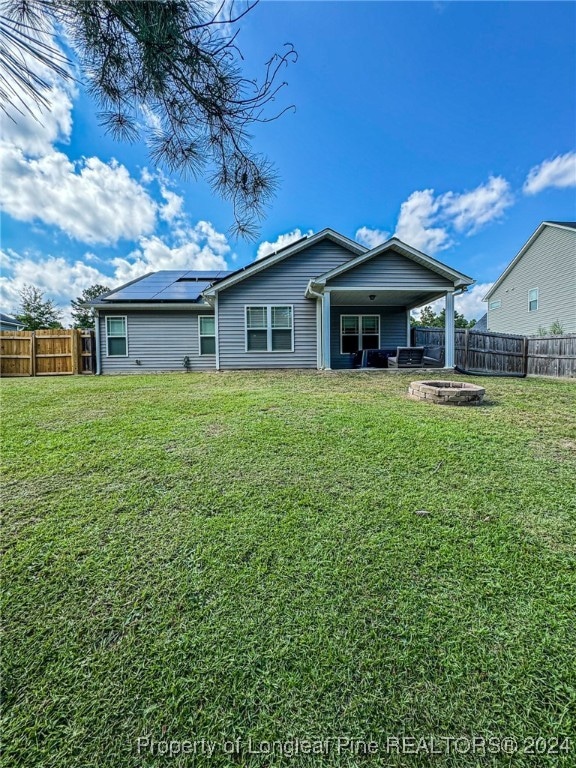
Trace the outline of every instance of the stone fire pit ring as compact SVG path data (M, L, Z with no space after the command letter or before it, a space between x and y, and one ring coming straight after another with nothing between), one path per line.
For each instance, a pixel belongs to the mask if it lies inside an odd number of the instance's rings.
M411 381L408 390L408 396L413 399L422 400L441 405L472 406L481 404L486 390L479 386L465 382L435 380Z

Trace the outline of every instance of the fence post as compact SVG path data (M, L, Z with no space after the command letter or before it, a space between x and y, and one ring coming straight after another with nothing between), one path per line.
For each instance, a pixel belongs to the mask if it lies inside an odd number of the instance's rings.
M523 346L523 374L527 376L528 370L528 361L529 341L528 337L524 335Z
M36 350L35 335L35 331L31 331L30 340L30 376L32 377L36 376Z
M468 357L469 335L469 329L465 329L464 338L463 364L463 369L467 371L468 365Z
M80 331L76 329L71 329L71 368L73 376L79 373L79 336Z

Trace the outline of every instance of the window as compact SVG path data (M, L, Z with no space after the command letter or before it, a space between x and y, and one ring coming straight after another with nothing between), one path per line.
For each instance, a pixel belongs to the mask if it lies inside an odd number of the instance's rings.
M198 319L199 325L199 349L200 355L214 355L216 352L215 325L215 315L200 315Z
M341 315L341 354L353 353L362 349L378 349L380 345L380 315Z
M492 301L489 304L489 310L493 310L497 309L501 307L501 299L497 299Z
M246 306L246 351L275 352L293 352L293 311L292 306L266 305L262 306Z
M107 344L107 355L110 357L115 356L126 357L128 353L127 340L127 321L126 317L106 317Z
M529 312L536 311L538 308L539 296L539 292L538 288L530 290L528 294L529 308Z

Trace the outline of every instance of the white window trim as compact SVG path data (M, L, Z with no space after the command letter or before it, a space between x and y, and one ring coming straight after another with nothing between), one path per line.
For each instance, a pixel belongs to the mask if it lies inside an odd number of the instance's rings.
M202 353L202 347L201 342L202 338L214 338L216 348L216 321L215 314L204 314L198 315L198 352L199 356L208 357L216 357L216 352L212 353ZM201 319L206 317L214 319L214 334L203 334L201 331Z
M351 354L343 351L343 318L348 317L355 317L359 318L359 342L361 339L362 335L374 335L372 334L362 334L362 317L374 317L378 318L378 348L380 348L381 338L381 321L380 314L367 314L347 313L340 315L340 354L343 355ZM356 335L354 334L346 334L349 335Z
M501 299L494 299L489 301L489 310L493 311L498 309L502 307L502 303Z
M539 310L539 289L540 288L536 287L528 290L528 311L530 312L534 312ZM530 306L531 302L530 295L533 291L536 291L536 308L531 310Z
M110 315L105 317L106 341L106 357L115 358L125 358L129 357L129 350L128 329L127 316L123 315ZM126 338L126 355L113 355L109 354L109 346L108 342L109 338ZM108 320L118 320L120 319L124 320L125 334L120 335L116 334L109 334L108 327Z
M279 354L294 353L294 306L282 303L274 304L253 303L244 305L245 352L251 354ZM290 308L291 312L291 324L290 328L280 329L273 330L291 330L291 350L272 350L272 309L276 307ZM247 312L249 308L266 308L266 329L248 329L248 317ZM267 330L267 350L248 350L248 330Z

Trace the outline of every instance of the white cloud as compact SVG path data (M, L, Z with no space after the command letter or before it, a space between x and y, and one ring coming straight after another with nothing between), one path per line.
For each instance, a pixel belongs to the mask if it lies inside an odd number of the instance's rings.
M356 231L355 238L358 242L366 246L371 249L386 241L390 237L390 233L380 229L363 226Z
M474 285L462 294L455 296L455 310L464 315L466 319L479 319L487 312L487 304L482 299L492 286L492 283L479 283ZM435 313L439 314L445 305L445 300L443 298L429 304ZM419 317L423 306L412 311L412 316Z
M115 161L105 163L96 157L85 158L75 163L53 146L57 142L69 142L72 130L72 102L77 90L73 85L59 81L52 72L33 59L26 64L51 85L46 95L51 109L41 108L27 95L20 92L21 99L20 112L12 107L9 115L0 113L0 173L3 181L0 190L0 208L19 221L40 222L57 227L74 239L84 242L112 244L123 238L134 239L154 231L158 207L144 188L132 178L126 168ZM169 198L161 212L167 216L173 215L178 206L178 200Z
M19 303L19 293L25 284L33 284L45 292L46 297L54 300L63 310L64 323L70 322L70 300L81 294L82 290L96 283L106 285L113 288L150 272L165 269L227 269L226 255L231 251L225 236L215 230L211 223L202 220L193 227L188 227L186 239L170 245L158 236L141 237L138 248L125 257L111 259L113 274L106 274L92 265L79 260L71 263L60 257L49 256L43 257L27 253L21 255L11 250L0 251L2 274L0 278L0 299L2 307L14 311ZM90 253L84 255L85 261L104 263L101 259Z
M152 271L171 269L203 270L208 269L228 269L225 256L231 251L225 236L217 232L209 222L201 221L194 226L187 229L187 238L171 246L158 236L140 238L139 247L126 257L113 259L112 264L115 269L115 283L120 284L134 279Z
M168 189L165 185L161 185L161 193L166 203L160 207L160 214L161 218L169 223L171 223L182 217L184 200L181 196Z
M40 72L52 86L48 96L52 105L51 111L38 112L36 105L29 103L38 119L27 113L14 112L14 121L1 115L0 164L0 208L19 221L38 222L56 227L73 239L86 243L112 245L123 239L135 241L138 245L129 255L106 262L98 253L86 252L82 260L70 261L63 257L27 252L19 254L11 250L0 251L2 262L0 292L3 309L16 309L20 300L19 293L25 284L34 284L63 309L65 323L70 321L70 301L95 282L113 287L152 271L163 269L227 269L226 259L231 250L225 235L216 231L211 223L204 221L191 225L183 209L184 199L170 189L170 183L160 172L142 168L139 180L132 178L127 168L116 161L104 162L95 156L74 161L54 147L56 142L68 142L72 132L72 101L76 91L66 85L56 84L50 72ZM169 224L170 234L164 239L154 233L159 219ZM157 181L163 201L157 203L145 187ZM153 116L147 115L148 124L152 124Z
M415 191L401 206L395 236L416 248L432 255L453 245L453 234L458 233L470 236L489 223L500 218L513 201L509 183L502 177L490 177L486 183L480 185L470 192L459 193L449 192L435 196L433 189Z
M480 185L470 192L459 194L449 192L438 198L442 217L450 222L457 232L464 232L469 235L473 234L490 222L501 217L506 208L512 204L513 200L509 184L502 176L496 177L491 176L487 183Z
M530 170L524 184L523 189L524 193L531 195L536 194L550 187L559 188L576 187L576 152L568 152L545 161Z
M51 256L38 258L28 254L22 256L12 251L2 251L2 277L0 277L0 300L3 307L16 312L20 302L20 292L25 285L31 284L39 288L63 310L63 322L68 325L71 321L70 308L70 300L80 295L84 289L96 283L110 285L111 278L93 267L79 261L70 264L64 258Z
M0 208L19 221L38 221L58 227L72 238L87 243L112 244L123 238L134 239L153 231L156 223L157 205L142 186L132 179L127 169L116 161L105 163L93 156L73 164L62 152L52 151L39 158L27 158L20 149L4 144L0 144L0 172L4 181L0 190Z
M299 228L293 229L293 231L279 235L275 241L265 241L260 244L257 250L256 260L261 259L276 251L289 245L305 236L309 236L313 234L312 229L305 233L303 233Z
M448 232L444 227L434 226L434 222L438 221L440 209L439 199L434 197L434 189L413 192L410 196L401 206L395 233L396 237L410 245L429 254L433 254L450 246L451 242Z
M72 128L72 101L78 91L73 81L65 81L39 60L31 56L20 46L16 46L7 39L2 42L3 48L21 63L21 71L28 70L47 84L47 89L42 91L42 96L46 99L47 107L35 101L31 95L23 89L18 81L8 77L9 86L12 90L12 97L0 114L0 134L2 141L19 148L28 155L38 156L51 149L52 144L58 141L65 142L69 141ZM44 30L28 28L27 33L33 37L42 45L51 46L61 58L59 65L72 74L62 51L52 38L52 29L48 27Z
M490 289L493 283L476 283L464 293L455 297L455 309L469 319L473 318L478 319L487 312L487 303L483 301L483 298Z
M5 112L0 112L0 134L3 142L18 148L30 156L38 156L50 150L53 143L69 141L72 128L72 95L70 91L54 86L46 93L51 105L50 110L36 110L35 116L23 110L22 114L12 112L12 119Z

